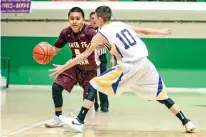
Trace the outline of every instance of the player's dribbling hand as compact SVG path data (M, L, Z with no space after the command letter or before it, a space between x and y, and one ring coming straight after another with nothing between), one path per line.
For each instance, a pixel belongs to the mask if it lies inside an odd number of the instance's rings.
M162 30L162 34L165 35L171 35L172 33L171 29L166 28Z
M63 71L62 72L63 68L63 65L60 65L54 64L52 65L56 68L47 70L50 72L52 72L49 76L53 78L57 78Z

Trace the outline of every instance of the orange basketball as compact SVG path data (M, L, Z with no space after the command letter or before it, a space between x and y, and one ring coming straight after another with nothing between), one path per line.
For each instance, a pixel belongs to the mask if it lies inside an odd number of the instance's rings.
M54 55L54 51L52 47L49 43L46 42L42 42L40 43L34 47L33 52L33 57L36 62L40 64L47 64L53 59Z

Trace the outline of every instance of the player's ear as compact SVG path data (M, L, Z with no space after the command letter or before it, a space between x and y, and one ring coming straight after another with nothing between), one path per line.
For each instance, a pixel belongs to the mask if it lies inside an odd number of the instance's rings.
M99 17L99 18L101 21L101 22L105 23L104 22L103 18Z

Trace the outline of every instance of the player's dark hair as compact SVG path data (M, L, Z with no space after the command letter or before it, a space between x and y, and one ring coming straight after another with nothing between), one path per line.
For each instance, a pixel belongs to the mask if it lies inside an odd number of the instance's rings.
M78 12L81 13L83 18L85 17L84 12L80 7L74 7L71 9L70 10L68 13L68 16L70 16L70 13L74 12Z
M90 15L90 17L95 14L95 12L91 12Z
M105 22L108 21L110 21L112 15L112 11L111 11L110 7L106 6L99 6L99 8L98 6L96 10L95 10L97 17L101 17Z

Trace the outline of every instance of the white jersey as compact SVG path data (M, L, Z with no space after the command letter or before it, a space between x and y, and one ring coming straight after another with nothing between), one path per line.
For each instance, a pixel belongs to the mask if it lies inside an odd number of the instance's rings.
M110 52L116 57L118 64L117 66L111 68L103 73L97 77L94 77L91 81L90 79L90 84L97 90L105 94L113 96L121 93L127 91L133 91L139 95L146 98L150 100L164 100L168 98L164 83L161 77L157 71L154 65L147 59L148 53L146 46L140 39L135 32L130 27L123 23L119 22L114 22L103 26L99 31L109 42L111 44L111 48Z
M148 56L148 51L145 44L143 42L138 36L135 31L130 28L127 24L120 22L111 22L111 23L104 25L99 31L109 42L111 45L112 46L110 51L117 59L117 61L121 61L125 63L127 62L131 62L139 60L141 58Z

